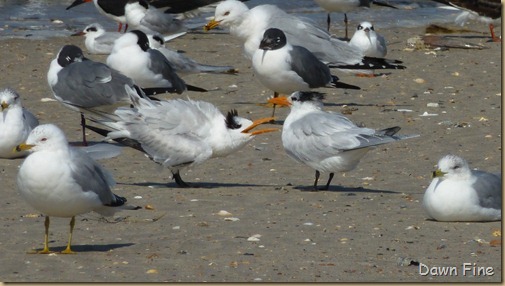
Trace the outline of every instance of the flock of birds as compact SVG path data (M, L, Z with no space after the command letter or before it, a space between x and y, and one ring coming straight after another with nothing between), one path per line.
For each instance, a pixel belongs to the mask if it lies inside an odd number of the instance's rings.
M181 170L201 163L211 158L226 156L242 148L257 135L279 130L275 128L253 129L274 120L273 116L252 121L238 116L236 109L223 114L210 102L178 99L162 101L155 96L164 93L182 93L187 90L202 92L207 90L186 83L178 74L197 73L237 73L233 67L201 64L165 46L165 42L188 33L182 20L174 15L219 1L92 0L99 12L121 23L118 32L107 32L98 24L91 24L75 35L84 35L86 49L91 54L109 54L105 64L85 57L82 49L74 45L64 45L50 64L47 79L55 98L65 106L81 114L83 142L86 146L85 128L145 153L149 159L169 169L179 187L192 187L179 176ZM361 22L350 41L337 39L309 20L289 14L273 5L260 5L251 9L239 0L225 0L215 6L215 17L205 25L206 31L220 26L230 29L230 34L242 40L244 53L260 83L275 93L269 103L292 108L282 127L282 144L288 156L316 170L313 191L319 190L318 183L321 171L329 173L329 178L323 189L328 189L335 172L352 171L371 148L396 141L414 138L420 135L398 135L398 126L377 130L358 126L343 115L322 110L324 95L314 90L321 87L355 89L360 87L340 82L330 71L334 69L346 72L373 75L376 69L405 69L401 61L386 59L387 50L384 38L375 32L372 23ZM54 124L39 124L35 116L21 106L20 95L7 87L0 92L0 157L9 159L27 156L19 169L17 183L20 194L29 204L45 215L45 247L37 253L49 253L48 240L49 217L71 217L69 241L63 253L72 253L71 244L76 215L93 211L110 216L117 210L139 208L126 204L127 200L113 193L114 178L94 160L112 154L110 150L94 152L82 147L71 147L62 131ZM426 191L423 204L430 218L441 221L489 221L501 219L501 176L471 169L463 158L448 154L440 160L432 182ZM361 6L369 6L371 2L362 0L314 0L329 11L346 12ZM69 8L91 0L76 0Z

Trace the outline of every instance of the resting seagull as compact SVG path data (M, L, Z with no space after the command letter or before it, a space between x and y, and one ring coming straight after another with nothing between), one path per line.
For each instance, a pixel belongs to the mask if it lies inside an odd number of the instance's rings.
M440 221L494 221L501 220L502 198L502 180L500 175L477 170L471 170L468 164L463 158L453 155L447 155L439 160L437 170L433 172L433 180L425 192L423 200L423 206L430 218Z

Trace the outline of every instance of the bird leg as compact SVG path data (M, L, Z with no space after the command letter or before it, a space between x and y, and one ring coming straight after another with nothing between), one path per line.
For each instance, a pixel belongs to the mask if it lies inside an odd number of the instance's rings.
M270 117L274 117L276 105L275 103L273 106L272 116ZM279 94L278 92L274 92L274 93L273 97L276 98L280 95ZM272 122L273 124L274 120L273 118L271 122Z
M175 172L177 173L171 173L173 174L173 178L176 182L177 185L182 188L188 188L195 187L183 181L180 175L179 171Z
M345 29L345 36L344 40L349 41L348 32L348 20L347 15L348 14L344 13L344 17Z
M318 190L317 185L320 175L320 173L317 169L315 173L315 178L314 185L312 191L317 192Z
M494 26L491 22L489 25L489 27L490 31L492 40L494 42L500 42L501 40L500 38L496 37L495 33L494 32Z
M330 13L328 13L327 16L327 30L329 33L330 29L331 20L330 17Z
M63 254L74 254L76 253L71 250L71 244L73 231L75 224L75 216L72 216L70 223L70 228L69 237L66 249L60 252Z
M88 146L87 142L86 137L85 131L86 121L85 117L83 113L81 113L81 118L82 134L83 142L83 146Z
M44 224L45 228L45 233L44 246L43 250L36 252L38 254L48 254L50 253L48 245L48 240L49 230L50 220L48 215L47 217L46 215Z
M329 176L329 178L326 185L322 190L328 190L329 188L329 186L334 176L334 173L330 173Z

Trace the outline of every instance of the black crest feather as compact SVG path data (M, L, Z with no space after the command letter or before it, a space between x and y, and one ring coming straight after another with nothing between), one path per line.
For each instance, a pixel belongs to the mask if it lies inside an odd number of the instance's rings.
M236 122L234 118L238 116L238 114L237 110L234 109L228 112L225 120L226 126L230 129L237 129L241 127L241 125Z

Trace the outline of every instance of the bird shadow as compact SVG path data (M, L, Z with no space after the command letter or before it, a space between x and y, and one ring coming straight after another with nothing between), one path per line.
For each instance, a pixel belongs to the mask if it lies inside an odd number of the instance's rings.
M143 182L141 183L116 183L119 185L136 186L145 187L149 187L155 189L168 188L172 189L176 188L177 189L202 189L225 188L229 188L236 187L234 188L255 187L267 187L271 185L248 184L230 183L199 182L197 183L189 182L190 187L186 188L178 186L175 182L164 183L154 182Z
M293 189L299 190L303 192L328 192L347 193L350 195L358 193L376 193L397 194L401 192L399 192L386 190L381 190L369 189L361 187L355 187L355 188L340 186L330 186L328 190L323 190L319 189L316 191L314 190L313 186L304 186L298 185L300 186L294 186Z
M116 244L94 245L76 245L72 244L72 251L77 252L108 252L112 250L121 248L125 247L129 247L135 245L134 243L125 243L121 244ZM64 250L65 250L66 246L59 246L55 247L51 247L50 250L53 253L59 253ZM40 251L42 249L37 249L32 253L36 253L36 251Z

